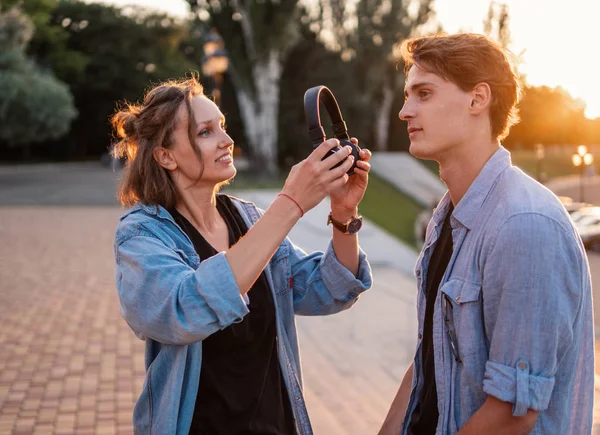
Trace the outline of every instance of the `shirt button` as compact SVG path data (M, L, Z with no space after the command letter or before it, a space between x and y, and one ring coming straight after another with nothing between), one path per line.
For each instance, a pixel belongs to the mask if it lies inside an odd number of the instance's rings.
M457 302L461 301L460 300L460 296L457 296L456 299Z
M527 368L527 364L525 362L521 362L520 364L519 362L519 367L520 369L525 370Z
M420 332L418 335L418 339L422 339L422 335Z

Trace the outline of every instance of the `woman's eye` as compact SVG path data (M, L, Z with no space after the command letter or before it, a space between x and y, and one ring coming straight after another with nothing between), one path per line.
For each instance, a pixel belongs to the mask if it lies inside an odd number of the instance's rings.
M205 130L201 130L198 135L203 137L208 135L210 133L209 129L203 129Z
M223 123L222 125L221 123L221 128L224 132L225 131L227 130L227 124Z

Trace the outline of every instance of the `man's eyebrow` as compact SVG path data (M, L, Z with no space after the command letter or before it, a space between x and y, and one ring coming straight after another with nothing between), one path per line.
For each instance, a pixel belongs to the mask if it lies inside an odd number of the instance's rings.
M424 82L420 82L412 84L409 88L412 92L413 92L423 87L429 86L438 87L433 82L423 81ZM409 93L405 87L404 94L406 97Z

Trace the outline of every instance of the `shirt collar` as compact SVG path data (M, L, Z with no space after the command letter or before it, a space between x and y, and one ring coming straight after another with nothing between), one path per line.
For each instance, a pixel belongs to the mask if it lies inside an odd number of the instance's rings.
M487 197L500 174L511 165L511 159L509 151L501 146L486 163L459 203L456 206L453 212L453 217L465 227L470 230L474 222L483 203ZM446 216L451 204L449 192L446 193L435 210L433 216L436 226L442 222Z
M134 213L141 210L150 215L170 220L174 220L171 215L163 206L159 205L150 205L138 203L123 214L120 219L123 219L130 214Z
M470 229L478 215L479 210L490 192L497 179L504 170L511 166L511 159L510 154L505 148L501 146L486 163L466 193L457 205L453 214L458 221L467 228Z

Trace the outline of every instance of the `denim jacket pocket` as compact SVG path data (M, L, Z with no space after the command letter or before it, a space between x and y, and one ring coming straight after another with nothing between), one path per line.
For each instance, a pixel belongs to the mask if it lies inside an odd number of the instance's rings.
M485 345L482 301L481 297L482 285L457 279L451 279L440 288L443 297L447 298L446 310L450 320L449 328L453 328L456 338L459 353L461 358L479 352Z

